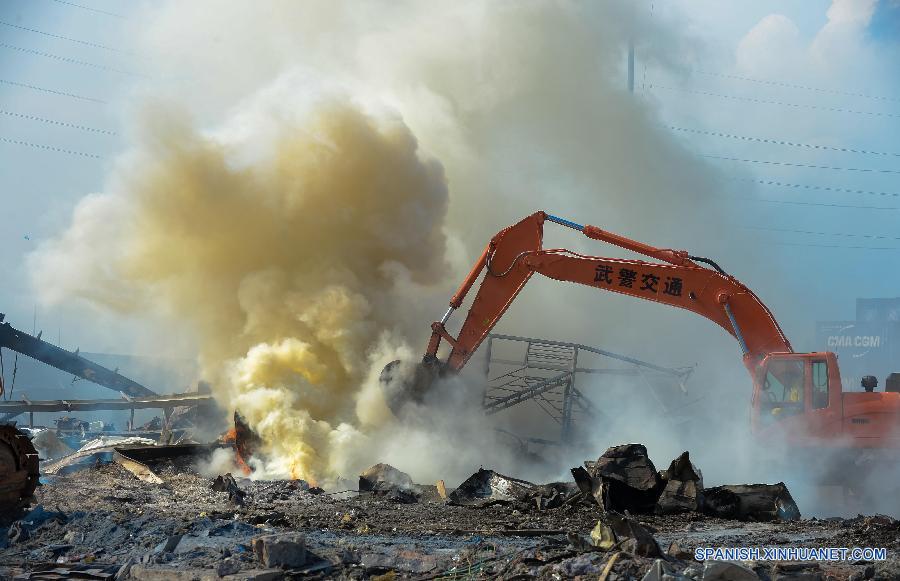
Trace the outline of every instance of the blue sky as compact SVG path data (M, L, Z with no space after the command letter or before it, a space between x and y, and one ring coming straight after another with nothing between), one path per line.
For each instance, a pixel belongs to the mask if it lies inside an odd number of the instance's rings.
M722 2L715 0L646 3L652 18L672 18L694 42L692 50L679 55L678 68L664 68L641 60L640 46L655 39L638 39L639 98L658 111L663 124L693 131L674 133L693 153L755 162L703 158L728 176L744 180L797 184L802 189L759 184L751 199L736 203L727 213L738 244L754 248L755 273L766 272L783 279L793 295L770 297L799 347L810 348L815 320L852 318L856 296L900 296L900 211L840 206L900 207L900 173L900 122L900 7L897 2L807 0ZM29 329L37 300L24 263L30 251L69 227L74 206L87 194L104 190L113 160L127 147L129 130L125 121L145 72L156 70L142 40L153 32L143 17L155 8L143 3L124 4L110 0L81 0L78 6L50 0L9 0L0 5L0 80L0 151L0 258L5 274L0 293L0 307L16 325ZM122 349L121 337L138 333L142 322L74 304L51 308L38 305L38 326L62 337L63 346L102 351ZM824 150L751 141L747 137L829 147ZM757 274L750 287L776 288ZM868 154L843 152L841 148L877 152ZM715 137L710 133L724 133L745 139ZM870 192L857 194L808 187Z

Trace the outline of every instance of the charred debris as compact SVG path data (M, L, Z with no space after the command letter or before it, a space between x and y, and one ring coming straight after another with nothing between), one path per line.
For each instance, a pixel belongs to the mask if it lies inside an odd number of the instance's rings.
M239 455L253 448L253 433L239 428L218 444L160 445L137 441L93 445L44 466L44 484L36 493L38 505L6 524L7 535L0 535L0 573L14 579L283 579L295 578L392 579L482 578L693 580L780 578L825 579L825 571L811 566L791 572L763 565L694 561L692 552L703 530L738 529L747 523L764 536L801 526L800 513L784 483L704 487L701 471L684 452L664 470L657 470L642 444L626 444L609 448L599 457L573 469L570 481L538 484L481 468L456 486L416 483L408 474L386 463L376 464L359 474L358 481L341 483L341 490L327 492L304 480L267 481L251 479L250 458ZM203 477L197 469L215 449L234 451L241 471ZM854 523L851 530L899 531L898 522L883 516L877 521Z

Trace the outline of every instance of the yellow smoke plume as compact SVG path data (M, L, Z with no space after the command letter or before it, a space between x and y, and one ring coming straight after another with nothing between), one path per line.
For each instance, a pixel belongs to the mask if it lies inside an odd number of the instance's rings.
M123 311L160 307L188 325L197 335L204 374L213 382L215 395L226 409L238 409L265 441L265 461L258 467L263 475L317 479L336 475L341 456L334 449L358 441L356 404L374 361L393 333L405 333L404 285L436 280L444 268L445 239L442 227L448 198L442 166L422 155L412 134L399 118L364 113L348 102L333 101L313 107L274 131L238 144L194 131L189 123L159 107L153 110L137 156L118 179L118 190L84 200L68 233L36 254L34 271L40 276L57 276L54 265L61 265L83 245L84 224L107 212L123 224L111 244L120 248L111 265L105 248L84 249L94 260L78 264L89 271L70 278L62 295L76 294Z

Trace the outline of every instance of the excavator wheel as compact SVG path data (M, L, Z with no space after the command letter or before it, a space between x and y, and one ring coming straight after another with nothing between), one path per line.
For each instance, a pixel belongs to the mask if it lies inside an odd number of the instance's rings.
M30 502L39 482L39 463L38 454L27 435L11 425L0 425L0 513L12 513Z
M427 395L431 390L436 380L442 373L442 364L436 359L431 360L427 359L417 364L412 364L398 360L392 362L385 366L380 375L379 382L387 404L395 416L399 417L407 403L422 403Z

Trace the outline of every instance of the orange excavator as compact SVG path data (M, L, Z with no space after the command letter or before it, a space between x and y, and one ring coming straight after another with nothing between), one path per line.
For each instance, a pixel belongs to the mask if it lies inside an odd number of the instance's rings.
M534 272L559 281L572 282L692 311L716 323L736 339L743 353L743 362L753 380L751 427L760 439L774 439L795 449L826 448L853 452L862 449L900 449L900 392L843 392L837 357L833 352L795 353L769 308L746 286L711 260L681 250L661 249L588 225L583 225L539 211L494 235L452 299L442 319L432 324L432 334L421 365L403 375L400 361L390 363L380 376L392 408L399 409L405 400L422 400L435 378L460 372ZM543 228L546 221L576 230L588 237L649 257L652 261L586 256L563 249L542 249ZM483 271L484 277L457 337L451 336L445 326L452 313L459 307ZM438 349L443 339L452 348L446 361L438 360Z

